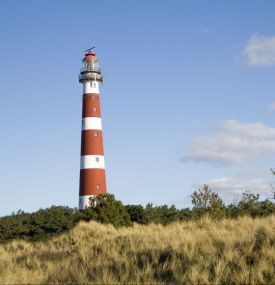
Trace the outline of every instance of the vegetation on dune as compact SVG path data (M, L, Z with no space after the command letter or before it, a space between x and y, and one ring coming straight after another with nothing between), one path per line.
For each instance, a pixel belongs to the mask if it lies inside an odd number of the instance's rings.
M215 220L205 217L194 221L169 223L166 227L160 224L153 224L147 225L135 224L131 227L124 227L116 228L111 225L105 225L95 222L81 222L71 230L44 242L29 242L22 240L16 240L0 245L0 284L35 283L98 284L136 284L141 283L154 284L158 283L187 284L271 284L275 279L275 217L271 216L259 218L243 217L236 219L227 219Z
M191 197L193 209L178 209L174 206L155 206L149 203L144 207L140 205L124 205L109 194L98 196L87 209L81 211L64 207L52 207L29 214L20 211L16 214L0 218L0 269L0 284L31 283L90 283L99 284L137 283L210 284L271 284L275 278L275 206L270 200L260 201L259 196L245 191L240 201L226 206L218 195L205 184L202 189L195 191Z
M0 242L4 242L12 239L19 238L31 240L44 240L49 237L53 235L59 234L72 228L76 224L75 217L75 211L67 207L56 207L52 207L47 209L41 210L31 214L20 211L10 216L0 217Z
M106 194L104 195L100 195L95 198L91 202L91 206L83 211L77 211L75 215L76 221L83 220L87 221L92 220L97 221L101 223L108 224L110 223L116 227L123 226L127 226L131 225L130 215L128 213L125 207L122 202L115 199L114 195L110 194Z
M144 207L141 205L124 205L111 194L101 195L96 198L96 208L93 201L90 207L82 211L65 207L53 207L35 212L30 214L20 211L16 214L0 218L0 243L19 238L22 239L36 241L45 240L55 235L58 235L73 228L79 221L97 221L104 224L111 224L116 227L127 226L131 226L135 223L143 224L158 223L163 225L167 225L172 222L197 220L206 215L211 218L217 220L225 218L237 218L242 216L259 217L275 214L275 206L270 200L260 201L259 196L245 191L241 200L237 203L226 206L218 195L209 189L205 184L203 188L193 193L192 197L193 208L179 209L172 205L155 206L150 203Z

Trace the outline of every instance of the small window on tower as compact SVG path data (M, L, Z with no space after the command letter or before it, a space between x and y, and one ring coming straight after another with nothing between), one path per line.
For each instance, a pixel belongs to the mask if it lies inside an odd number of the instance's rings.
M97 110L95 106L93 109L94 112L97 112L95 111Z
M96 162L99 162L99 157L96 157Z
M95 131L94 136L97 137L98 135L97 131L96 133Z
M100 184L97 184L96 187L98 189L100 189Z

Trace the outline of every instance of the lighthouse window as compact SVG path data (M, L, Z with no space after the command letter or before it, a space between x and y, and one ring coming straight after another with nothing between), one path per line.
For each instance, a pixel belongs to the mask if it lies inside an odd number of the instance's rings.
M97 137L98 135L97 131L96 133L95 131L94 136Z
M99 157L96 157L96 162L99 162Z
M96 107L95 108L94 106L93 111L96 112Z
M97 184L96 187L98 189L100 189L100 184Z

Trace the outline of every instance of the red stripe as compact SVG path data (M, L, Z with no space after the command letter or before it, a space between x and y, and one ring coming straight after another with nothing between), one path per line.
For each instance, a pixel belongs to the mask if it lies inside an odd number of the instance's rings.
M106 185L105 170L103 169L84 169L80 170L80 181L79 194L80 196L89 195L93 195L102 194L106 193Z
M98 130L84 130L83 132L82 130L81 141L81 155L104 155L103 144L102 131Z
M83 103L82 114L82 118L89 117L101 117L100 108L100 99L99 94L90 93L88 94L84 94L83 97Z

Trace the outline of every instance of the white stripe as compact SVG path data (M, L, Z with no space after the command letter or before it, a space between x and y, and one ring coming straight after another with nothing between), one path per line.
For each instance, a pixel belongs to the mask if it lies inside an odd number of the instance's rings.
M95 117L87 117L82 119L82 130L102 130L102 127L101 118Z
M81 156L81 163L80 168L83 169L87 169L96 168L105 169L104 156L100 155L85 155Z
M84 196L79 196L79 209L81 210L86 208L90 206L90 202L89 204L90 200L89 202L90 197L96 197L96 195L86 195Z
M95 81L87 81L83 82L83 94L92 93L100 94L99 93L99 82Z

